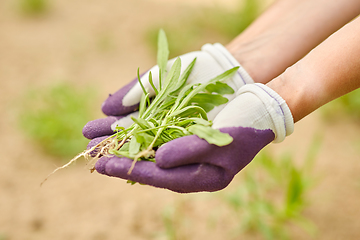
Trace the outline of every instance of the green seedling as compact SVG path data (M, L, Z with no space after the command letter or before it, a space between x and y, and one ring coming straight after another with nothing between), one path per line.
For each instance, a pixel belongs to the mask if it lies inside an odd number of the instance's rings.
M79 89L70 84L62 83L57 83L46 87L26 90L24 96L19 104L19 125L24 133L42 150L47 154L58 158L62 160L70 158L75 155L85 147L87 143L78 128L82 128L89 118L93 116L91 109L92 101L92 97L94 93L93 89L87 88Z
M356 121L360 119L360 89L357 89L327 104L320 109L322 109L322 113L324 117L327 120L336 120L337 118L341 119L345 116L350 117L350 118L355 120Z
M4 234L0 233L0 240L5 240L10 239Z
M138 80L143 90L139 106L139 117L131 119L135 122L126 129L120 126L116 128L116 133L106 139L90 149L85 151L74 158L67 164L55 170L54 172L67 166L82 156L95 162L102 156L113 155L121 157L126 157L134 160L128 174L130 174L137 161L145 160L148 161L155 161L155 151L162 145L174 139L194 134L207 141L218 146L224 146L230 144L233 139L229 134L223 133L218 130L211 128L212 123L207 117L207 113L216 106L222 105L229 100L223 94L230 94L235 93L233 89L223 82L230 77L237 71L238 67L233 68L226 71L205 83L187 84L187 80L196 62L195 58L181 74L181 59L177 58L168 73L166 69L169 53L167 39L163 30L160 30L159 34L158 47L159 84L158 89L153 82L152 74L149 74L149 82L155 93L155 97L151 99L149 91L143 85L138 72ZM95 152L97 156L93 156Z
M30 16L39 16L43 15L48 11L49 7L49 2L46 0L20 0L19 3L19 7L23 14Z
M290 227L298 227L307 233L312 236L316 233L316 228L312 222L303 214L304 210L309 204L309 193L316 180L311 173L319 150L321 145L321 138L316 137L310 147L302 165L296 166L294 157L290 155L286 155L280 159L276 159L269 152L265 151L260 152L255 158L244 174L244 178L236 189L220 195L233 214L239 224L232 233L236 239L241 234L245 232L251 234L258 235L268 240L277 239L291 239L291 234Z

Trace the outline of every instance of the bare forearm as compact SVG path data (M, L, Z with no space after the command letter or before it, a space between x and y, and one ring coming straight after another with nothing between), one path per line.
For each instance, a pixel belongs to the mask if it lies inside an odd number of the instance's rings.
M333 33L360 13L360 0L346 0L342 1L334 0L279 0L265 12L247 29L230 43L226 47L247 71L251 75L255 82L265 83L282 73L285 69L293 64L304 56L312 49Z
M293 115L295 121L299 120L326 103L347 93L360 87L360 31L360 18L357 18L332 35L303 58L278 77L266 84L280 94L286 101Z

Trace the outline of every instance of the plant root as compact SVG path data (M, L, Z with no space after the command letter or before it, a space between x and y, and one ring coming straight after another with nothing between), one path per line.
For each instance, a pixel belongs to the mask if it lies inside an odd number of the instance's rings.
M131 166L127 173L129 175L130 175L134 168L136 163L137 162L139 158L143 157L148 158L152 156L155 156L155 151L152 149L147 149L139 153L135 156Z
M69 166L73 163L77 161L80 157L84 156L85 157L88 151L85 151L79 154L68 162L68 163L62 166L57 168L52 172L40 183L40 187L42 186L45 181L47 181L48 178L59 170L62 169L63 169Z
M79 154L69 161L69 162L62 166L57 168L53 171L40 183L40 188L46 180L52 175L58 171L67 167L76 162L79 158L83 157L89 162L87 163L91 165L90 171L91 173L95 171L95 167L94 166L97 160L103 156L107 156L110 155L109 150L114 149L120 149L123 144L125 143L126 139L125 137L119 144L117 140L117 139L112 136L110 136L91 148Z

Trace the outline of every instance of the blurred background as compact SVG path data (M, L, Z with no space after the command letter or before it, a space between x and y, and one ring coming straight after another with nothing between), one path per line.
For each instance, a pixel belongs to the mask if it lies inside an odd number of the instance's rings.
M137 184L132 186L124 181L89 172L83 160L53 176L40 188L40 184L49 173L66 162L86 147L88 141L82 137L81 129L87 121L103 116L99 107L104 99L135 77L137 68L147 70L156 63L156 35L160 27L167 32L172 57L200 48L205 42L227 43L245 28L274 1L268 0L130 0L105 0L101 1L87 0L1 0L0 5L0 149L0 240L60 240L155 239L210 239L359 239L360 235L360 123L360 91L355 91L325 106L296 124L295 131L284 143L267 146L246 169L241 171L227 189L214 193L180 194Z

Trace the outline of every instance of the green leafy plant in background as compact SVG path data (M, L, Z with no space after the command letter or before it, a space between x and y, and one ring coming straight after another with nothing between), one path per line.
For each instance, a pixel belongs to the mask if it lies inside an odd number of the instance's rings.
M331 121L337 118L347 116L355 120L360 120L360 89L351 92L327 104L321 108L322 113L324 118Z
M186 205L189 203L186 201L180 201L175 203L175 206L168 206L163 209L162 214L162 221L164 226L164 230L163 235L167 237L165 238L168 240L189 239L190 237L188 230L190 228L189 221L190 220L186 215Z
M316 227L304 214L304 210L310 205L309 194L318 179L313 176L312 171L322 141L320 137L316 137L299 167L295 162L295 158L288 154L280 158L273 156L268 150L264 150L257 155L250 165L246 167L232 183L235 187L231 186L215 194L208 194L205 199L201 199L197 196L182 202L177 202L164 208L162 220L164 229L162 233L168 239L191 239L192 234L198 231L199 225L194 229L189 223L191 219L197 219L195 213L190 210L195 201L206 201L207 210L202 211L201 216L205 212L209 215L208 222L203 221L209 236L221 233L224 239L237 239L249 237L257 239L278 240L291 239L291 230L298 227L310 235L315 235Z
M360 89L357 89L325 105L321 109L322 117L328 122L335 123L339 123L343 124L344 118L348 118L351 121L354 121L357 125L360 120ZM353 147L360 153L360 137L353 142L352 143ZM360 180L358 180L358 186L360 186Z
M0 240L8 240L9 238L4 234L0 233Z
M180 219L178 216L174 217L175 213L175 210L176 212L177 208L171 208L167 207L167 208L163 210L162 214L162 218L165 229L165 235L166 235L168 240L174 240L178 239L177 235L178 235L176 226L180 225L179 224L174 222L175 219Z
M210 41L225 41L227 42L231 40L245 29L260 13L260 1L256 0L246 0L242 1L239 1L237 8L232 10L227 9L220 6L215 8L203 8L189 9L188 14L176 20L171 21L167 24L162 25L162 27L168 34L169 40L172 44L170 47L171 57L177 56L191 50L198 50L201 45ZM146 37L151 47L155 52L157 44L157 32L158 26L148 31Z
M116 47L116 43L115 43L112 35L104 32L97 35L97 37L96 46L99 51L103 53L108 53L113 52L113 51Z
M40 16L45 14L49 9L49 1L47 0L19 0L18 3L19 8L21 12L25 15L30 16Z
M20 126L27 135L47 153L59 158L68 158L73 156L86 147L88 141L82 135L81 129L92 116L91 105L94 94L93 89L79 89L69 84L63 83L60 83L50 86L35 90L29 90L24 96L19 117Z
M295 160L291 155L287 155L278 160L266 151L262 151L247 168L244 174L244 178L238 183L238 187L233 191L221 193L221 198L230 209L232 209L239 226L232 232L233 238L245 232L259 235L268 240L273 239L291 239L290 231L288 230L291 225L296 225L310 234L314 234L316 227L303 214L304 209L308 206L308 194L315 182L315 178L311 177L311 173L321 141L316 138L303 162L303 165L299 167L295 165Z

